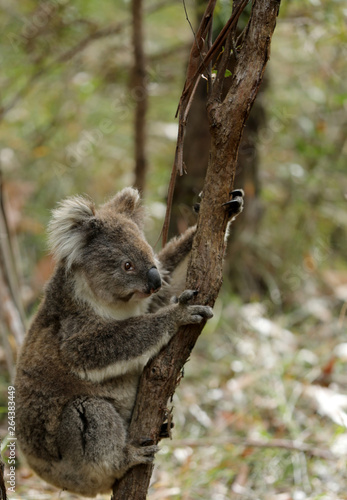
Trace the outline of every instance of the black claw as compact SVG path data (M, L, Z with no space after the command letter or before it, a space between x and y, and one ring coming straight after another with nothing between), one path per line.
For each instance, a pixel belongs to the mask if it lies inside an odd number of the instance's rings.
M140 440L140 446L142 447L151 446L149 445L154 445L155 443L153 439L149 438L142 437Z
M170 436L170 430L174 427L174 423L172 421L170 424L170 429L168 429L168 422L164 422L166 423L162 424L159 436L161 438L169 438Z
M234 190L229 193L231 200L222 205L223 206L227 207L229 217L231 217L238 214L242 211L243 207L243 203L244 193L243 189L239 188ZM193 207L193 211L198 214L200 210L200 203L196 203Z
M243 189L237 189L233 190L230 194L233 200L235 197L239 197L243 198L244 197L244 193Z
M228 212L228 216L231 217L238 214L242 210L243 204L243 199L239 197L237 197L223 204L222 206L226 207Z
M232 191L231 190L230 197L231 195L231 200L221 205L227 208L229 218L232 218L234 216L239 214L243 209L243 203L244 191L241 189L236 189Z

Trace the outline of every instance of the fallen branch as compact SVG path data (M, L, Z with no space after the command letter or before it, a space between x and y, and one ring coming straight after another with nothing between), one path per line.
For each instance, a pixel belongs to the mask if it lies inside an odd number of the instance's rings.
M256 439L251 439L236 437L220 437L216 438L185 439L169 441L165 444L171 448L189 447L193 448L197 447L222 446L234 445L249 448L278 448L296 452L302 452L310 456L331 461L338 460L338 457L329 450L313 447L308 444L293 440L279 439L273 439L268 441Z

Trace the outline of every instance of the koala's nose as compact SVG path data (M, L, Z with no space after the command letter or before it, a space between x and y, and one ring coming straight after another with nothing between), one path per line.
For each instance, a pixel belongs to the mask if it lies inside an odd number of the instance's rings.
M148 286L150 293L153 293L159 290L161 286L161 278L159 273L156 267L153 267L148 271L147 276L148 282Z

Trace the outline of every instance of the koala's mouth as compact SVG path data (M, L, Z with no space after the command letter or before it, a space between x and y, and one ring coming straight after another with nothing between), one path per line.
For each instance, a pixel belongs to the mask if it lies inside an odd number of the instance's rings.
M148 298L152 295L156 293L160 290L158 289L159 290L150 291L146 292L137 290L123 297L122 298L121 300L125 302L129 302L131 299L136 300L142 300Z
M136 299L144 299L149 297L153 294L150 292L149 293L137 291L133 294L133 297Z
M147 298L156 293L159 291L160 287L159 288L145 291L136 291L133 293L133 297L136 299L143 299Z

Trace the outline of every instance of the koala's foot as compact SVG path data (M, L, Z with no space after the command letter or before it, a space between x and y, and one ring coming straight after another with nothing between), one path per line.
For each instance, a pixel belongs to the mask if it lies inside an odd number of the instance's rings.
M234 189L230 194L231 198L232 199L221 206L226 207L227 212L230 219L237 216L238 215L242 212L244 204L244 191L241 189Z
M155 455L159 450L160 448L156 445L135 446L129 443L126 450L127 458L127 468L140 464L149 464L153 462Z
M228 214L229 218L235 217L242 212L244 204L244 191L241 189L234 189L230 194L231 200L221 206L226 207ZM194 212L198 214L200 210L200 203L196 203L193 207Z
M177 312L177 321L178 325L184 325L191 324L200 323L204 320L209 319L213 317L213 313L212 308L208 306L196 305L188 305L188 303L192 298L196 296L198 292L193 290L186 290L178 297Z
M159 436L159 438L167 438L171 437L171 430L174 426L174 424L175 423L171 422L169 427L168 422L166 422L162 424Z

